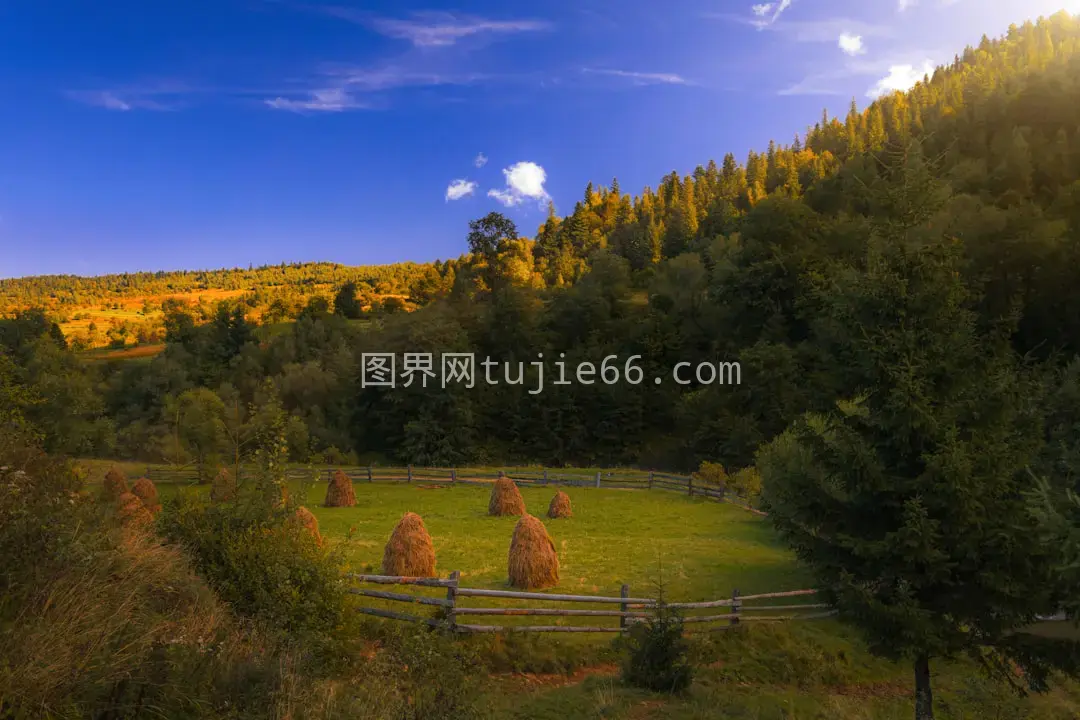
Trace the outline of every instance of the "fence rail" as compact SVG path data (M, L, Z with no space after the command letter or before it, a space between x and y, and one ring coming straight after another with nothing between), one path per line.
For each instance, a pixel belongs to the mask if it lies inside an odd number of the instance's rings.
M645 621L652 614L642 608L653 608L659 603L656 598L630 597L629 585L623 585L619 597L546 593L462 587L459 583L460 573L455 571L446 579L350 574L346 577L358 583L389 584L447 589L446 597L442 598L356 588L348 589L352 594L395 602L439 607L445 617L423 617L379 608L357 607L360 613L378 617L445 627L460 633L547 632L617 633L627 631L633 624ZM822 603L771 605L746 605L747 602L814 595L818 591L810 589L743 595L736 589L730 598L698 602L665 603L667 607L682 610L724 608L729 611L719 614L687 615L682 618L685 623L706 625L727 622L720 627L733 627L744 621L783 621L821 619L833 615L834 611L778 615L776 611L819 610L829 607ZM486 625L458 622L460 616L617 618L619 624L608 626L562 624L548 625ZM462 598L487 598L583 604L617 604L619 609L604 610L577 608L533 607L470 607L461 605Z
M371 465L366 467L341 469L354 482L424 483L428 485L487 484L502 476L508 477L516 483L525 486L587 487L638 490L660 489L732 504L759 515L766 514L753 507L752 501L720 486L706 484L690 475L680 475L651 471L603 470L590 474L549 468L510 468L502 470L406 466L400 467L383 467ZM156 482L189 483L199 482L199 472L194 469L162 469L155 468L147 470L147 477ZM285 472L288 480L313 480L312 470L292 469ZM337 468L325 466L317 469L320 482L329 481ZM249 475L246 468L241 468L241 480Z

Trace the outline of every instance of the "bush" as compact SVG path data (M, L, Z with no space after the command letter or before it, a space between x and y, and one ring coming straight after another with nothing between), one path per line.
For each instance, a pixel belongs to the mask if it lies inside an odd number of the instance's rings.
M271 512L262 511L255 499L245 498L238 502L209 505L194 497L182 495L168 504L159 521L160 530L171 541L181 544L190 554L196 570L236 612L263 621L292 635L325 633L339 626L343 620L345 605L344 579L336 558L322 549L312 535L291 520L296 508L283 507Z
M762 488L762 478L755 466L748 466L733 474L730 479L728 487L740 495L749 498L756 498L761 494Z
M230 718L263 718L273 716L282 681L279 662L238 629L227 610L192 571L189 562L177 549L165 547L145 530L118 531L111 502L97 503L83 487L84 478L75 465L45 456L32 446L17 447L0 437L0 638L0 718L107 718L123 720L145 717L193 718L215 716L214 709L228 706Z
M661 597L648 621L632 626L627 638L628 654L624 663L622 674L624 682L637 687L659 692L676 693L688 688L692 680L693 670L688 658L689 647L683 636L682 620L678 613L668 607Z
M724 467L720 464L707 461L703 461L700 466L697 472L693 474L695 479L702 481L708 484L722 489L726 488L729 479Z
M407 720L465 720L482 717L479 702L480 679L474 671L481 661L472 645L443 632L409 626L390 640L388 655L383 659L391 665L383 672L387 678L398 677L399 692L404 696L401 711L393 716Z

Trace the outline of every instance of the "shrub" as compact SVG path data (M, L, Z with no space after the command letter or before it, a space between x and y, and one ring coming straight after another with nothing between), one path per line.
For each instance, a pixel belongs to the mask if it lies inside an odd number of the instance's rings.
M632 625L627 640L628 652L622 671L623 680L633 686L658 692L677 693L688 688L692 680L693 670L688 658L689 647L683 636L683 624L678 612L668 607L664 601L662 595L647 621Z
M0 716L7 718L110 718L124 720L146 717L192 718L213 715L213 709L228 706L232 718L273 717L282 684L278 661L237 628L227 609L194 573L184 555L136 527L119 534L111 523L113 503L94 503L82 489L83 478L76 466L35 453L13 459L6 447L0 447L0 617L4 641L0 646Z
M466 720L482 717L479 701L480 695L480 679L475 671L481 662L472 644L460 641L446 633L406 626L390 640L387 661L390 666L382 673L389 678L397 677L399 691L404 697L401 710L393 716L405 720Z
M700 465L699 469L693 475L695 479L703 481L708 484L722 489L726 487L729 479L724 467L720 464L707 461L703 461Z
M208 505L195 498L183 495L167 504L159 522L162 533L169 539L182 545L190 554L197 570L227 603L241 614L260 619L291 634L325 632L339 625L343 618L345 595L341 570L335 558L320 547L314 536L294 521L295 509L278 508L268 513L257 498L243 498L235 503Z
M755 466L748 466L735 473L731 478L729 482L729 487L740 495L750 498L755 498L761 495L762 487L762 478Z

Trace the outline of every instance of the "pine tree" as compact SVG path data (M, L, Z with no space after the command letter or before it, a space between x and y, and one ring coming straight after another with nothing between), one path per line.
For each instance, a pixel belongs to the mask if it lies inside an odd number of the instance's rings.
M865 635L874 653L914 661L916 720L933 718L930 659L968 653L1009 681L1014 679L1009 662L1018 662L1032 688L1044 688L1052 664L1076 672L1079 645L1047 653L1013 632L1055 608L1057 597L1045 581L1052 571L1050 550L1038 540L1022 494L1031 485L1026 469L1040 446L1038 387L1000 336L982 331L961 273L964 263L958 245L931 233L921 221L941 206L942 193L916 152L901 157L902 164L874 191L892 212L879 218L864 261L821 283L815 295L814 341L826 366L835 368L835 385L853 391L829 412L807 414L759 453L757 465L763 476L770 520L815 574L828 602Z

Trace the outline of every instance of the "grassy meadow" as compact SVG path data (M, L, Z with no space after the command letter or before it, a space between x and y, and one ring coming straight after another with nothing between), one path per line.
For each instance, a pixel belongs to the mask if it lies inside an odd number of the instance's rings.
M798 622L744 624L739 628L689 626L696 681L685 696L671 697L639 691L620 683L616 640L609 634L472 635L462 640L483 648L483 704L486 718L573 720L604 718L632 720L703 720L707 718L741 718L757 720L888 720L912 717L911 666L871 656L853 631L833 619ZM543 518L560 554L561 580L554 593L617 594L622 583L630 584L631 594L653 596L661 571L668 599L690 601L728 597L736 586L744 594L810 587L811 579L774 536L767 520L732 506L664 491L563 488L572 498L574 517L560 521ZM458 569L467 587L506 588L506 555L516 518L487 516L488 487L480 485L441 486L355 482L357 505L352 508L321 508L327 483L291 484L290 492L316 515L323 537L351 571L378 573L384 544L404 511L420 513L433 539L440 577ZM1080 718L1080 688L1069 682L1056 683L1049 694L1021 697L984 675L970 661L935 661L932 668L939 720ZM615 618L527 618L478 616L458 620L482 624L614 624ZM556 487L521 488L529 512L543 517ZM567 604L467 598L459 606L563 606ZM207 486L159 483L162 498L209 492ZM356 603L422 615L432 609L355 597ZM394 621L368 618L371 633L403 627ZM132 480L147 470L143 463L118 464ZM90 463L91 482L97 482L109 463ZM438 595L439 589L377 588Z

